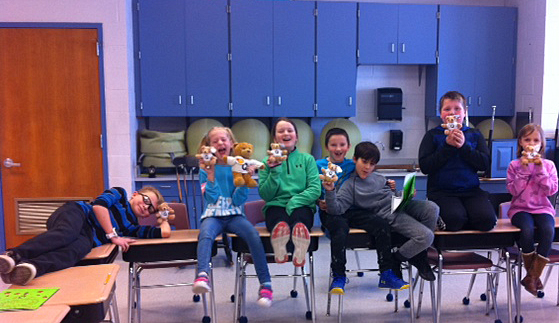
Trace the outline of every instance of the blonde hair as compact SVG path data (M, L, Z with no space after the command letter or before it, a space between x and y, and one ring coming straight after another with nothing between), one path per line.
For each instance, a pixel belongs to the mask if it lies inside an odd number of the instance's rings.
M233 133L230 128L226 127L221 127L217 126L211 128L202 139L198 148L198 153L201 153L201 148L204 146L211 146L210 141L210 134L214 131L221 130L225 132L228 136L232 144L230 153L229 154L229 156L232 152L233 147L237 142Z
M144 193L144 194L149 192L153 193L156 197L158 201L157 202L157 206L158 206L165 202L163 195L162 195L158 189L152 186L145 186L138 190L139 193Z
M518 134L517 143L517 156L518 158L522 157L522 153L523 149L521 145L521 139L525 136L529 135L536 131L539 133L540 137L540 143L541 141L540 149L538 153L543 156L545 155L546 142L544 133L543 129L539 125L532 123L528 124L527 124L523 127L521 129Z

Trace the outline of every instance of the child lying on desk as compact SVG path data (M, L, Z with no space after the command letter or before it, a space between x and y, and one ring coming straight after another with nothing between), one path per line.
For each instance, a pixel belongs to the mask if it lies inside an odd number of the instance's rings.
M138 225L137 217L147 217L156 212L164 200L160 192L152 187L145 187L135 193L128 199L125 189L118 187L114 187L104 192L91 203L83 202L68 202L56 210L47 221L47 231L16 247L8 250L5 254L0 255L0 275L5 284L25 285L35 278L41 275L73 266L90 252L92 248L107 243L113 243L121 247L125 252L134 240L123 236L142 238L166 238L170 236L171 230L166 220L159 227L143 226Z
M333 183L324 184L326 191L326 201L328 213L333 214L343 214L352 206L369 211L371 217L378 216L388 221L394 231L409 239L393 254L395 260L402 261L407 261L418 269L419 275L426 280L434 281L435 277L428 263L426 249L432 244L434 237L434 231L438 217L439 208L435 203L428 201L412 200L400 211L392 212L391 208L392 204L393 189L389 186L385 177L373 171L380 158L380 153L377 147L370 142L361 142L355 148L354 158L355 164L355 172L344 183L336 194Z

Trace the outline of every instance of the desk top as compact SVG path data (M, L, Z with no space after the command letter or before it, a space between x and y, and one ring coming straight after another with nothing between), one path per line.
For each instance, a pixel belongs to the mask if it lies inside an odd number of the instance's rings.
M111 243L105 244L94 248L81 260L99 259L109 257L114 250L114 249L118 247L114 244Z
M68 312L69 312L70 308L68 305L57 305L47 306L45 305L36 310L30 311L25 311L3 312L0 313L0 322L14 322L37 323L57 323L62 322Z
M266 227L262 226L255 226L255 227L261 238L268 238L272 235L271 234L267 229ZM313 227L310 232L310 236L313 237L320 237L324 236L324 232L318 227ZM238 236L234 234L228 234L233 238L237 238Z
M104 265L83 266L73 267L47 274L33 280L25 286L12 285L8 288L17 289L21 289L60 288L43 306L60 305L67 305L72 306L94 304L103 302L109 298L112 289L115 283L120 267L118 264L102 264Z
M496 226L492 230L488 231L469 230L453 231L435 231L435 236L459 235L483 234L506 233L511 233L520 232L519 228L511 224L510 219L498 219Z
M130 244L130 247L138 246L153 245L171 244L178 243L188 243L192 242L193 243L198 241L199 229L188 229L186 230L175 230L171 231L171 235L169 238L147 239L137 239L134 243Z

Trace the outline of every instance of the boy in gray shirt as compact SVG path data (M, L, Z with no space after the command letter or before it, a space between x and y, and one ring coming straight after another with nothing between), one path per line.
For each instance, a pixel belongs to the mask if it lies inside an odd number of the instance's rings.
M329 214L342 214L352 206L370 211L372 217L380 217L387 220L394 231L410 239L394 252L394 258L400 261L407 261L418 269L419 275L427 281L435 281L435 276L428 262L426 249L433 243L435 228L439 214L439 208L434 202L423 200L412 200L405 206L403 210L392 213L391 208L394 192L388 184L387 179L373 170L380 159L380 153L377 147L370 142L361 142L355 147L354 160L356 164L355 172L344 183L337 193L332 184L324 184L326 191L325 198Z

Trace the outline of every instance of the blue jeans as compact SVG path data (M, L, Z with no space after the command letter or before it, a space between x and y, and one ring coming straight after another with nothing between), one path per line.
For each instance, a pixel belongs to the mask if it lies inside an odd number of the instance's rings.
M242 215L232 215L234 216L212 217L203 219L201 223L197 249L198 268L198 272L204 272L209 273L210 268L209 264L211 259L212 247L216 237L223 232L234 233L243 239L248 245L254 262L255 268L260 284L271 283L271 278L269 272L265 252L259 234L252 224Z
M552 243L554 239L555 227L555 222L554 217L549 214L532 214L525 212L519 212L514 214L510 222L515 226L521 229L520 236L518 242L518 244L524 253L530 253L535 250L534 245L536 240L535 233L535 227L536 225L538 234L537 239L539 242L537 249L537 253L545 257L549 255Z

